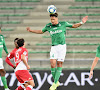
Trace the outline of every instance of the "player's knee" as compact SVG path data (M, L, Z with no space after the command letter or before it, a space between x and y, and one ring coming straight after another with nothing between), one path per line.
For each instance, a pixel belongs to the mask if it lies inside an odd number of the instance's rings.
M33 88L35 85L35 84L33 80L32 80L28 82L28 85L31 85Z
M51 63L51 68L55 68L57 66L53 63Z
M6 72L4 70L0 70L0 72L1 76L5 76Z
M63 63L59 61L57 63L57 67L62 67L62 65Z

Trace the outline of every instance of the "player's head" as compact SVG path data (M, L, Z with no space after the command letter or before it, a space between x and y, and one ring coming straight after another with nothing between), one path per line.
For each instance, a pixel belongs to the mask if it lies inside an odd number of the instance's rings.
M18 43L17 45L17 40L20 38L15 38L14 41L15 47L18 48L19 48Z
M52 25L54 25L58 24L58 13L53 13L55 14L50 14L50 17Z
M22 38L23 39L18 39L17 42L18 46L21 47L25 45L24 43L25 43L24 39Z

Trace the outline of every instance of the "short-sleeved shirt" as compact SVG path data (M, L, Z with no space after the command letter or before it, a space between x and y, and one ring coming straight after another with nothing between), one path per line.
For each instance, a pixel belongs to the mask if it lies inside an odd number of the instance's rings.
M42 30L42 32L44 32L48 31L50 34L52 42L52 45L57 45L61 44L61 45L65 44L65 37L66 31L66 27L72 27L72 24L68 24L70 23L64 21L60 22L56 25L52 25L52 23L47 24Z
M22 54L26 55L25 56L25 60L28 61L28 50L25 48L21 47L18 49L14 49L8 56L9 59L14 58L14 61L16 65L16 67L15 71L20 70L27 70L27 68L21 59Z
M5 43L4 36L2 35L0 35L0 58L2 58L2 54L3 48L8 55L8 53L7 48Z
M100 44L97 48L96 53L96 57L99 57L100 59Z
M10 59L14 58L14 55L16 54L14 54L17 50L15 47L8 55L7 57Z

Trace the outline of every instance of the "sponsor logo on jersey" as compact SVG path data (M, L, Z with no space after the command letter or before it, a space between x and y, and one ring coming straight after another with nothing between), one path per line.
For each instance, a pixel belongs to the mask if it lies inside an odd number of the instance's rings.
M58 27L54 28L52 29L58 29L56 28Z
M51 36L52 34L61 33L62 31L63 30L59 30L55 31L50 31Z

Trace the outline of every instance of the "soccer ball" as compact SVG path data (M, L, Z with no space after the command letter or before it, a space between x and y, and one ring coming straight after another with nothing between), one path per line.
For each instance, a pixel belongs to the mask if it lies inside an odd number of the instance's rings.
M49 5L47 11L51 14L57 13L56 12L56 7L54 5L50 5L50 7Z

